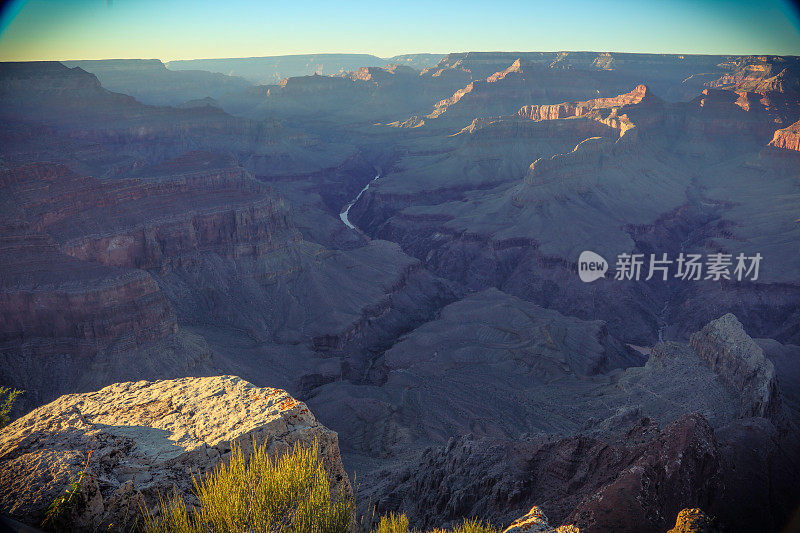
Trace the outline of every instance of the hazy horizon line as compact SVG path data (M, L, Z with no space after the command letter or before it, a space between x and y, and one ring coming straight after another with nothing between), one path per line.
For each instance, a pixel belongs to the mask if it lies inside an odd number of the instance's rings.
M387 56L383 56L365 52L316 52L266 55L180 58L136 57L117 57L53 59L2 59L0 62L6 63L19 62L64 62L87 61L114 61L155 60L166 63L182 61L225 60L248 59L258 59L288 57L319 56L368 56L383 60L404 56L427 55L438 55L445 56L453 54L486 53L504 53L511 54L518 53L522 54L533 53L579 53L649 55L674 56L733 57L755 57L759 56L776 57L800 57L800 51L796 54L785 54L770 52L733 53L659 52L638 52L619 50L498 50L475 50L440 52L405 52Z

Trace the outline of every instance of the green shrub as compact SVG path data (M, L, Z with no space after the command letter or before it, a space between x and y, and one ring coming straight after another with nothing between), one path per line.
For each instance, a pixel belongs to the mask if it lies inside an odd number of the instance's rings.
M145 512L145 531L149 533L261 533L344 533L348 530L354 510L353 498L335 499L331 497L328 477L318 456L318 446L316 442L311 448L296 446L274 462L268 455L266 445L256 446L249 459L245 459L240 447L234 446L229 462L222 462L203 478L195 478L195 490L200 506L189 509L177 494L161 501L161 515L154 517Z
M1 428L7 425L11 422L10 413L17 398L24 391L4 387L0 387L0 428Z

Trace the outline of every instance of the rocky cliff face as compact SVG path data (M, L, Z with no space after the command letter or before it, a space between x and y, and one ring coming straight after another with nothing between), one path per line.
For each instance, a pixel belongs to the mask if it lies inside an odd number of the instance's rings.
M550 524L571 525L583 531L665 531L683 508L700 505L736 530L777 523L779 515L793 507L782 493L797 494L790 480L797 467L790 453L798 447L791 438L785 439L770 421L739 410L738 399L749 402L747 389L725 386L724 369L707 367L708 356L750 359L749 354L734 355L724 344L707 342L698 351L685 344L667 343L655 346L645 367L631 367L606 381L583 378L578 386L565 377L523 396L559 406L553 413L541 409L525 434L500 436L476 416L469 437L453 437L445 444L426 448L397 473L381 472L374 478L367 476L361 488L385 511L402 509L420 526L456 522L459 516L475 516L504 525L525 514L532 502L551 518ZM482 370L489 393L484 396L480 387L468 387L481 404L463 410L475 413L490 408L492 399L505 398L503 389L488 377L491 372ZM424 385L411 377L409 367L403 383L414 387L416 402L425 402ZM589 419L583 427L568 428L573 407ZM507 403L522 431L527 407ZM750 338L733 330L730 335L741 346L756 346ZM438 351L453 352L440 337L431 336ZM768 478L780 488L770 496L764 484ZM746 494L755 492L767 498L748 504ZM794 371L787 373L786 391L794 390ZM744 474L754 484L746 489L736 479ZM706 328L713 331L728 320L724 317ZM410 408L397 409L398 419L409 416ZM616 407L616 411L598 412L598 405ZM585 394L591 394L592 402L581 403ZM551 415L565 416L558 423ZM481 337L493 338L485 332L477 332ZM395 435L405 431L395 425ZM457 381L465 384L463 371ZM378 418L376 403L372 416Z
M427 116L429 127L452 127L476 117L495 116L513 113L517 109L531 103L548 104L566 100L575 100L592 96L598 94L611 95L620 93L629 80L614 72L601 70L565 70L548 68L517 58L510 66L491 75L484 80L475 80L446 99L441 100Z
M94 359L97 354L106 350L134 352L142 346L174 342L178 327L173 309L151 275L145 272L83 262L64 254L50 236L21 223L21 216L16 222L2 221L3 235L0 241L2 272L0 287L0 379L29 391L21 404L31 407L92 380L104 378ZM199 352L189 348L176 366L190 368L199 356ZM149 368L149 358L142 355L140 369ZM9 209L4 214L15 216L15 210Z
M642 455L620 473L614 481L603 487L594 495L577 506L570 517L582 532L627 531L664 531L672 517L688 504L706 506L719 492L721 487L719 471L720 453L713 429L702 416L690 415L672 424L642 450Z
M756 102L775 117L775 122L779 125L787 126L799 118L798 103L800 103L800 63L796 57L762 56L745 56L729 59L718 66L725 72L718 78L705 83L706 86L724 89L739 95L740 100Z
M421 457L421 463L395 476L396 489L378 502L383 509L404 508L418 523L428 525L456 520L461 515L476 516L506 525L525 513L532 500L551 518L550 524L575 525L581 532L628 531L665 532L669 521L689 502L706 505L722 488L719 474L720 450L713 430L701 415L683 417L660 432L649 419L629 425L620 444L609 444L601 439L582 436L563 438L528 437L517 441L457 439L438 449L431 449Z
M727 314L710 323L700 331L692 335L690 341L693 348L720 377L727 385L741 394L740 415L744 417L766 417L777 421L780 414L780 402L776 377L773 365L765 356L763 351L745 332L740 322L731 314Z
M286 206L250 174L227 159L196 152L154 167L145 166L123 178L98 178L79 175L62 165L43 163L27 165L3 171L0 178L4 209L0 221L3 231L0 338L5 362L2 377L30 391L25 400L35 404L80 386L96 386L121 377L152 377L156 367L165 377L188 371L204 373L208 368L195 365L208 357L208 348L194 348L179 332L176 314L156 278L144 268L162 272L196 262L200 254L211 253L230 258L258 257L301 239L289 222ZM126 372L116 376L101 354L111 349L121 361L121 352L152 360L141 351L154 343L183 355L137 366L145 375ZM61 367L61 377L40 370L54 365ZM78 367L84 366L84 375L75 381Z
M300 237L289 224L286 206L250 174L230 160L215 161L213 154L195 152L153 168L138 170L139 177L102 180L78 175L63 166L42 164L17 168L5 174L5 189L14 199L31 226L52 236L65 254L80 259L117 267L158 268L178 264L194 251L211 251L227 257L257 256Z
M783 128L776 130L769 144L770 146L787 150L800 151L800 121L798 121L785 128Z
M440 60L438 64L423 71L423 75L434 77L459 76L468 80L483 79L506 68L518 59L539 67L557 70L582 70L587 71L614 70L648 84L657 86L662 96L677 100L696 92L709 75L713 79L729 71L720 64L737 58L721 56L699 55L639 54L610 52L578 52L562 51L558 52L478 52L450 53ZM702 79L687 79L700 73L707 73Z
M595 110L645 103L660 104L661 100L657 97L644 85L638 85L633 91L608 98L598 98L586 101L553 105L534 105L524 106L516 113L521 117L532 120L552 120L564 118L584 116Z
M316 441L334 493L352 496L352 488L341 463L337 435L320 424L304 404L295 400L282 390L256 387L236 377L221 376L212 378L189 378L167 381L118 383L93 393L68 395L37 409L5 428L0 439L0 507L12 517L33 526L38 526L48 505L84 470L81 491L69 519L69 528L73 531L120 530L132 526L143 508L153 511L157 506L159 496L167 497L173 492L192 503L192 475L204 475L231 452L231 445L238 444L246 454L255 446L266 443L271 456L280 455L295 445L310 446Z
M712 87L734 87L738 90L744 90L762 93L773 91L786 92L800 89L798 82L797 75L800 70L800 62L797 57L763 56L744 56L736 58L732 58L718 65L727 72L716 80L706 84Z

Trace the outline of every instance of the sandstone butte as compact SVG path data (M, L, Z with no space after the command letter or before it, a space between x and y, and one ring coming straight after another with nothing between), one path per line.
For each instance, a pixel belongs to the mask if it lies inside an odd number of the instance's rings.
M279 389L259 388L237 377L218 376L214 377L116 383L96 392L66 395L29 413L5 428L0 439L0 508L14 519L33 526L39 524L48 505L61 494L88 464L82 485L83 505L78 505L70 518L73 531L120 530L138 516L143 505L152 510L157 504L159 495L169 495L175 487L179 495L191 501L192 474L204 474L230 453L232 444L239 443L246 455L256 445L266 442L271 456L282 454L295 444L309 446L317 440L321 458L329 475L333 494L352 496L352 488L342 465L337 434L320 424L305 405Z

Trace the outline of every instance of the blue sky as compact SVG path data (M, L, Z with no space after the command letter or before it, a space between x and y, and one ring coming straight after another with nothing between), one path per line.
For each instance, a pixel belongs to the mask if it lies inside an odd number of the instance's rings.
M598 1L572 0L533 1L489 0L321 1L224 0L213 2L182 0L13 0L4 6L0 23L0 60L45 60L131 58L178 59L257 56L329 52L368 53L386 57L402 53L490 50L525 51L582 50L675 53L800 55L800 20L794 7L787 1L702 0Z

